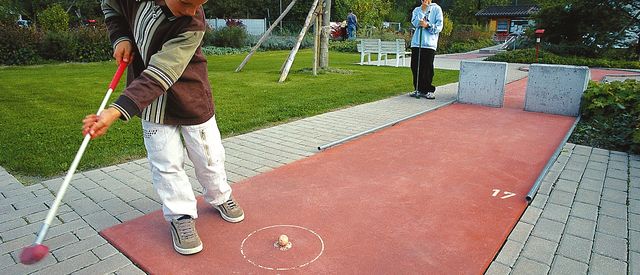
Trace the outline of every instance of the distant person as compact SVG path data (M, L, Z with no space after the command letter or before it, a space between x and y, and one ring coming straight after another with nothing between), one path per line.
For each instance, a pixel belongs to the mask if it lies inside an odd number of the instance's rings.
M414 92L416 96L422 96L428 99L435 99L435 95L436 87L432 84L434 73L434 59L438 41L439 35L443 28L443 13L440 6L430 0L421 0L421 5L415 8L412 13L411 23L416 29L413 35L411 43L412 54L411 61L411 66L413 77Z
M204 200L220 213L224 220L235 223L244 220L244 212L233 197L225 170L225 154L216 120L207 67L207 58L202 54L201 43L207 26L202 5L207 0L174 0L154 1L102 0L102 9L117 63L128 62L127 86L117 100L98 115L88 114L83 121L83 135L90 134L92 139L104 135L112 124L119 119L128 121L134 116L140 116L142 123L143 138L150 167L153 186L162 204L163 213L172 237L174 249L181 254L193 254L201 251L204 247L196 231L195 220L198 216L195 196L185 168L185 150L195 169L196 178L202 187ZM216 229L212 228L211 233L216 235Z
M353 11L350 11L347 17L347 38L350 40L352 40L356 38L357 22L357 18Z

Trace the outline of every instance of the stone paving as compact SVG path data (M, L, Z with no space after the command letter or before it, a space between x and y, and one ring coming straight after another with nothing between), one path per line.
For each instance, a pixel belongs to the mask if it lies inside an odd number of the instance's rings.
M493 274L640 274L640 156L570 144L566 144L562 152L549 171L535 199L525 212L486 273ZM25 187L0 166L0 274L145 274L97 233L103 229L160 209L160 205L151 185L147 161L142 159L75 174L45 241L52 254L37 264L28 267L18 263L18 255L22 248L31 244L63 179L57 178ZM439 87L436 101L419 100L404 95L307 118L222 140L228 154L226 163L230 181L234 183L317 153L317 147L422 111L433 109L452 103L456 100L457 83ZM517 70L518 64L510 64L509 81L523 77L527 74ZM193 169L189 164L188 172L195 190L199 192L201 187L196 183ZM455 66L456 61L444 60L447 66Z

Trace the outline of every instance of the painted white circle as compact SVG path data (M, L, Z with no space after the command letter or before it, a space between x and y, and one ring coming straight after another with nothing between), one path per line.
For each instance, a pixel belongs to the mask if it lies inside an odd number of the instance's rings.
M255 266L265 269L270 270L275 270L282 271L291 270L304 267L310 264L318 259L322 254L324 250L324 242L320 235L310 229L301 226L293 225L273 225L258 229L247 235L243 240L240 247L240 251L243 257L249 262ZM275 267L267 266L263 264L259 264L253 261L246 255L244 251L245 243L251 236L261 231L277 227L288 227L300 229L304 230L309 232L316 236L320 242L321 248L318 254L314 258L309 261L299 265L288 267Z

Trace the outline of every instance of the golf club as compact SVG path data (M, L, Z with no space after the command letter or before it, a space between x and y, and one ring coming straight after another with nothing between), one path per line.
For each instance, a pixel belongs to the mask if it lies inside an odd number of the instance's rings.
M34 243L30 246L24 248L20 255L20 262L23 264L28 265L36 263L42 260L49 253L49 248L42 243L54 217L57 213L58 208L69 184L87 146L91 138L90 134L86 134L82 143L66 175L62 184L59 189L55 199L49 210L42 226L38 234ZM127 66L127 63L121 62L111 82L104 98L97 112L98 116L103 111L111 94L116 87L123 73Z

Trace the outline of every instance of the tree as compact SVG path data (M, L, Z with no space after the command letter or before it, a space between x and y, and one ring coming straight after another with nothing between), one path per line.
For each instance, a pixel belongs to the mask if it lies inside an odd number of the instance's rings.
M539 28L545 29L545 40L554 44L561 44L580 45L590 49L592 54L597 53L599 49L609 48L628 38L628 29L639 24L638 13L640 6L635 0L615 0L593 1L571 0L541 0L540 4L542 8L536 17Z
M478 19L475 15L477 12L489 6L500 6L509 5L511 2L511 0L455 0L451 9L450 13L454 22L465 24L473 24L478 23Z
M346 20L347 15L351 9L356 15L358 19L358 23L359 27L370 26L380 27L383 21L392 10L392 0L336 0L334 4L335 7L334 12L334 19L339 21Z

